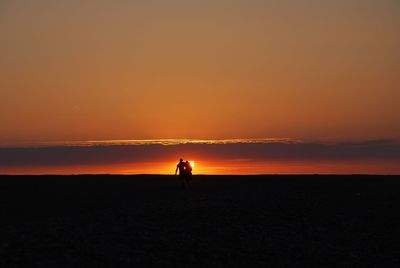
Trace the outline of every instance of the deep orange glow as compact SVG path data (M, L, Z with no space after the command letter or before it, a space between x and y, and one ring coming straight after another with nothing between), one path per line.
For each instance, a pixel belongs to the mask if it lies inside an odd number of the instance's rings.
M242 175L249 174L389 174L400 174L400 165L399 161L368 162L359 162L355 161L346 163L340 162L330 162L326 163L293 161L291 162L251 162L243 160L225 161L221 162L210 160L198 160L193 169L193 174L196 175L202 174L209 175L215 174L219 175L234 174ZM0 168L0 174L97 174L158 174L173 175L176 167L176 161L172 161L166 162L149 162L95 166L68 166L46 167L34 167L36 166L13 168Z

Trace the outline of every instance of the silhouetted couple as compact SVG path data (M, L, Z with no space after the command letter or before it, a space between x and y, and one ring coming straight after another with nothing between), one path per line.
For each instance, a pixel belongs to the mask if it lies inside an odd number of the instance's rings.
M178 164L177 165L175 172L175 176L176 175L178 170L179 170L179 175L181 184L183 189L190 188L191 188L192 174L192 167L189 161L185 161L181 158Z

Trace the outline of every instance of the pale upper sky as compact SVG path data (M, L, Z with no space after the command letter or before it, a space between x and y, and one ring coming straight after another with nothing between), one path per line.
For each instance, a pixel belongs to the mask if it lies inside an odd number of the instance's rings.
M157 0L119 1L101 1L1 0L0 5L0 143L114 139L173 138L206 138L285 137L308 140L360 140L382 138L400 138L400 6L399 0L288 1L234 0L172 1Z

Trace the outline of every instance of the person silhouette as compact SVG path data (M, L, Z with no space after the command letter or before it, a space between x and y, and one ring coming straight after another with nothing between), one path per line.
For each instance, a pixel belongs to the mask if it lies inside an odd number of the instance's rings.
M186 161L185 164L185 178L186 186L187 184L188 188L189 188L193 187L191 186L192 178L192 167L190 162L188 161Z
M186 178L186 169L185 171L186 165L182 158L181 158L178 163L175 172L175 174L176 176L179 169L179 176L182 187L182 188L186 188L185 181L186 181L185 176Z
M185 164L185 170L186 174L184 175L186 175L188 180L191 180L192 172L192 167L190 162L188 161L186 161Z

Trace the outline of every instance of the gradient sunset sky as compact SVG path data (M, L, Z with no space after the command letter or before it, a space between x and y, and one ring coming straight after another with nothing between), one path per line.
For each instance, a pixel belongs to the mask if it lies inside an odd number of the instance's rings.
M157 173L165 173L181 155L199 161L204 173L350 173L400 173L400 155L398 143L400 137L400 2L396 0L296 1L227 0L179 1L146 0L132 1L62 1L38 0L32 1L2 0L0 7L0 173L76 173L83 172L148 173L149 169L138 169L134 164L140 162L140 167L150 166ZM192 143L160 144L154 141L161 139L191 139ZM159 149L138 159L138 147ZM125 143L109 141L153 139L149 144ZM236 138L234 144L222 144L217 141L195 143L198 139L211 141ZM74 161L83 149L87 155L79 161ZM248 168L249 163L257 164L257 172ZM224 161L207 170L217 161L216 154ZM279 158L270 153L273 144L280 145L272 150ZM105 150L114 157L102 157ZM152 162L163 163L154 168Z

